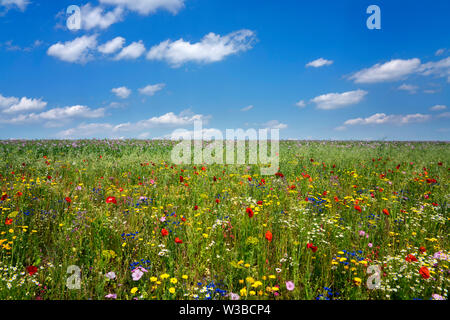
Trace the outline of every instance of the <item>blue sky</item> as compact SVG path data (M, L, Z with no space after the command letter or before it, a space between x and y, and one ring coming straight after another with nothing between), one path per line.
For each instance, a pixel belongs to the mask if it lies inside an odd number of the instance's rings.
M193 120L204 119L203 128L221 130L243 128L279 128L281 138L316 139L450 140L450 18L450 2L445 0L426 3L422 1L349 1L160 0L94 0L87 2L62 1L0 0L0 139L19 138L31 139L48 138L149 138L166 137L176 128L193 129ZM71 4L81 7L81 30L69 30L65 24L69 16L65 11ZM381 29L368 29L366 8L374 3L381 9Z

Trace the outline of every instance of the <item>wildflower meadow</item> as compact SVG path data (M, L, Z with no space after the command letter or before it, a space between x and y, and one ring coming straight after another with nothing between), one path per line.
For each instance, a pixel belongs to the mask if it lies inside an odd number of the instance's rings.
M447 299L450 279L448 195L450 150L447 142L280 141L279 168L274 175L261 175L259 164L172 164L169 155L176 142L164 140L9 140L0 142L0 299L9 300L114 300L234 300L238 299L277 300L378 300Z

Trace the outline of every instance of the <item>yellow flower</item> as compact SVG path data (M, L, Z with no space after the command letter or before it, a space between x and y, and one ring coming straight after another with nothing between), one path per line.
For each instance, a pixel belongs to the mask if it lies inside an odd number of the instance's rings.
M156 282L157 281L157 277L152 276L151 278L150 276L150 281L152 282Z
M172 288L169 288L169 292L172 294L176 293L175 292L175 288L174 287L170 287Z
M188 278L188 276L186 275L182 275L182 279L187 280Z
M252 296L256 295L256 292L255 291L251 291L248 293Z
M353 280L356 285L359 286L361 283L361 279L357 277L356 276Z
M273 291L277 291L280 289L277 287L272 287L271 290Z
M277 277L274 275L269 275L269 279L274 279Z
M165 273L166 274L163 274L159 277L163 280L166 279L170 277L170 275Z
M172 284L175 284L179 281L175 278L171 278L170 281Z
M246 279L246 283L247 282L251 284L255 282L255 280L251 277L247 277Z
M246 288L242 288L240 291L240 295L243 296L247 296L247 289Z
M131 289L131 293L134 294L139 290L137 289L139 288L135 287Z

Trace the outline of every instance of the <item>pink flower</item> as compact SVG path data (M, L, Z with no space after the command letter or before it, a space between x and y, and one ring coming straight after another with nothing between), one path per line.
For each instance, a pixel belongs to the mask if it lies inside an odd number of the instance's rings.
M293 291L295 288L295 284L291 281L287 281L286 284L286 289L289 291Z
M366 235L365 234L365 231L361 230L360 232L359 230L359 235L362 236Z
M117 298L117 294L108 294L104 296L106 297L104 298L116 299Z
M108 272L105 276L109 279L112 280L116 278L116 276L115 272L111 271L112 272Z
M150 181L150 185L151 183L153 185L155 182L152 178Z
M139 267L135 268L137 269L132 270L132 277L134 281L138 281L144 274L144 272L149 272L144 268L139 266Z
M240 296L238 294L230 292L230 296L231 300L239 300L240 298Z
M438 294L432 294L433 301L434 300L444 300L446 299Z
M373 244L372 246L372 243L368 243L368 247L372 248Z
M164 216L159 219L162 223L163 222L166 220L166 217Z

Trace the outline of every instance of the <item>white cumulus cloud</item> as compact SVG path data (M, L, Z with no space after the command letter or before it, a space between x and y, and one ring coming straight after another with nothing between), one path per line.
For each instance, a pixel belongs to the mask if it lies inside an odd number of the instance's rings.
M277 120L270 120L262 125L264 128L269 129L284 129L288 127L288 125L280 122Z
M403 84L398 87L398 90L401 90L406 91L412 94L416 93L418 88L418 86L407 84Z
M14 103L10 105L5 109L2 111L5 113L17 113L38 110L40 110L46 107L47 103L41 99L32 99L26 97L22 97L19 101L17 98L7 98L5 99L9 99L9 102L14 101ZM4 100L3 103L1 97L0 99L0 104L7 102L8 102L8 100Z
M87 61L91 58L91 50L95 49L97 45L97 35L86 36L86 35L64 43L59 42L53 45L47 50L47 54L63 61L74 63L83 63Z
M323 58L319 58L306 64L306 67L314 67L316 68L324 66L330 65L334 62L332 60L328 60Z
M429 120L432 117L429 115L417 113L416 114L398 115L388 115L384 113L378 113L366 118L360 118L350 119L344 122L344 126L355 125L366 125L389 124L399 124L399 125L411 123L422 122Z
M429 109L432 111L441 111L447 109L447 106L445 105L437 105L433 106Z
M137 12L143 15L147 15L156 11L160 9L163 9L175 14L184 7L184 0L99 0L100 3L104 4L117 6L124 7L129 10Z
M167 40L151 48L147 55L147 59L152 60L157 60L166 61L174 67L178 67L187 62L210 63L220 61L231 54L235 54L242 51L246 51L252 48L252 45L255 40L255 35L252 31L244 29L222 36L214 33L210 33L203 37L200 42L193 43L180 39L175 41Z
M315 103L318 109L329 110L336 109L340 108L359 103L364 97L368 92L363 90L357 89L359 90L350 91L342 93L330 93L318 96L312 99L311 102Z
M113 24L123 19L124 9L121 7L117 7L110 11L105 12L104 8L100 7L93 7L89 3L81 7L81 24L82 28L86 30L90 30L96 28L102 29L106 29Z
M349 77L356 83L372 83L392 81L400 80L413 73L417 71L421 64L420 59L416 58L408 59L409 60L395 59L390 61L383 64L379 63L369 68L367 68L357 72Z
M113 137L126 132L139 132L141 133L149 129L157 128L178 127L182 127L188 125L192 125L196 120L200 120L205 123L208 119L208 117L200 114L192 114L189 112L183 112L178 115L172 112L156 117L153 117L133 123L129 122L115 125L108 123L101 123L81 124L76 127L59 132L58 136L63 137L75 138L76 137L91 137L96 135L100 135L106 137Z
M129 45L125 47L118 53L114 59L117 60L127 60L136 59L143 55L146 50L144 45L142 41L138 41L140 42L134 42Z
M254 108L254 106L252 105L248 105L250 106L247 106L241 109L241 111L245 112L250 110Z
M0 6L3 6L7 8L13 7L17 7L18 8L22 11L26 11L25 10L27 6L30 2L27 0L0 0Z
M139 90L140 93L144 95L152 96L157 92L161 90L165 87L165 85L164 83L160 83L158 84L152 85L148 85L140 89Z
M132 91L126 87L125 86L121 86L123 87L114 88L111 90L116 96L121 98L124 99L128 98Z
M295 105L300 108L304 108L306 106L306 102L303 100L299 100L301 101L298 101Z
M111 54L116 52L122 48L125 42L125 38L121 37L117 37L103 44L98 47L98 51L105 54Z

